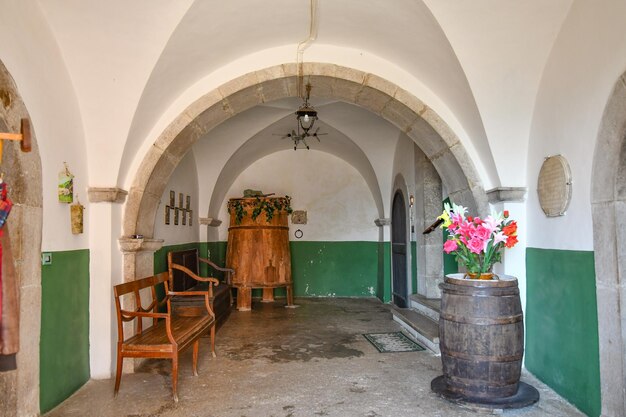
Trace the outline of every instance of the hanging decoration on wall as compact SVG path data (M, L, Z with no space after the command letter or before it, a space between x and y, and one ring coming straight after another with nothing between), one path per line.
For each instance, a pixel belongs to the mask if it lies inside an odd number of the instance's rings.
M24 118L25 119L21 119L21 130L19 134L15 133L6 133L0 132L0 162L2 161L3 147L3 140L7 140L20 141L20 147L22 152L30 152L32 148L31 139L31 135L30 124L29 120Z
M170 213L172 208L170 205L166 205L165 208L165 214L164 221L165 225L170 225Z
M6 223L7 218L13 204L7 195L7 186L0 173L0 217L2 220L0 227L0 280L0 372L10 371L17 368L16 355L19 350L19 301L20 297L17 276L14 266L10 240L8 234L5 234L2 228ZM2 257L6 258L7 262L2 262Z
M58 181L58 199L60 203L64 203L71 204L73 201L73 182L74 176L69 170L68 166L66 162L64 162L64 169L59 172Z
M70 206L71 220L71 228L73 234L83 234L83 226L84 206L82 206L79 200L77 194L76 202Z
M307 224L307 211L305 210L294 210L291 215L291 220L292 224Z
M0 237L4 231L2 229L12 208L13 202L7 197L7 184L3 181L4 174L0 174ZM0 324L2 321L2 270L0 267ZM2 246L0 243L0 265L2 262Z
M7 185L4 181L4 172L0 176L0 234L2 233L2 229L12 208L13 202L7 197Z
M164 224L168 225L172 224L172 217L173 215L173 225L180 225L178 224L193 226L193 210L191 210L191 196L183 193L178 193L178 206L176 203L176 193L174 190L170 190L169 195L169 205L165 205Z

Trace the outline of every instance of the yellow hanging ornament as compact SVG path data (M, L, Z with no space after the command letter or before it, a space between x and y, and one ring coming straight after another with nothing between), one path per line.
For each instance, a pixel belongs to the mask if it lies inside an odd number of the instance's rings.
M71 226L73 234L83 234L83 221L84 207L80 203L77 195L76 203L70 206L71 220Z

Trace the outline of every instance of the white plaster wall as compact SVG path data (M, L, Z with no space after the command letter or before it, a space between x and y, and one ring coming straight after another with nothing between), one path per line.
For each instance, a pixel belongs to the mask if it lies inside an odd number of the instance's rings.
M279 196L288 195L292 197L292 206L294 210L307 210L308 223L304 225L290 225L290 240L296 240L293 234L299 227L303 232L302 241L378 241L378 228L373 224L378 215L371 192L357 170L342 160L332 155L314 150L287 150L272 154L257 161L245 170L235 181L223 203L223 217L227 219L226 208L227 198L242 197L244 189L259 189L266 193L274 192ZM228 220L219 227L219 240L227 240Z
M199 232L198 189L198 172L196 168L196 160L191 150L181 161L172 174L161 198L155 222L155 238L160 239L164 239L164 246L167 245L179 244L199 241ZM175 191L175 203L178 208L179 204L179 193L183 193L183 204L186 205L186 196L191 196L191 208L193 211L193 224L189 227L189 218L187 218L186 225L182 225L182 212L179 213L179 224L174 226L174 210L170 210L170 224L166 225L164 221L165 215L165 206L170 205L170 190Z
M2 23L0 27L0 57L14 79L31 117L32 128L35 132L41 158L43 182L43 230L42 251L58 251L88 248L90 212L86 190L89 184L86 152L81 118L73 85L53 34L37 2L2 2ZM63 162L67 162L71 171L75 175L74 189L85 208L84 233L76 236L71 233L69 205L58 202L57 195L58 172L63 169Z
M536 104L531 133L528 162L528 247L580 250L593 250L590 196L591 172L597 135L602 114L610 93L617 79L626 69L626 38L624 34L624 22L626 18L626 3L617 1L605 2L575 1L558 36L544 72ZM548 218L543 214L538 201L536 184L539 171L545 157L561 153L569 162L573 179L573 192L571 204L565 217Z
M216 181L231 156L252 137L260 131L267 127L273 133L281 133L283 129L273 128L272 124L292 111L274 107L269 105L255 107L233 117L216 127L193 145L194 154L199 178L199 208L202 218L207 215L211 198L217 185ZM289 148L290 143L286 141L281 141L279 136L273 136L269 133L273 141L284 145L285 150ZM227 219L224 212L220 212L219 219L223 221ZM295 101L294 108L298 106L299 102Z
M393 169L394 157L401 132L394 126L380 117L374 116L369 112L356 106L341 102L336 102L324 106L324 113L320 112L320 118L348 136L359 146L368 157L378 179L378 182L383 199L385 217L390 216L391 206L391 199L384 198L393 192L392 187L394 175Z
M40 4L53 30L74 85L82 114L85 132L89 138L87 146L90 158L89 170L92 187L110 187L118 184L118 174L132 119L152 70L172 32L193 1L181 0L174 2L163 0L138 0L130 2L121 0L87 2L79 0L41 0ZM100 158L104 152L109 158Z
M426 3L442 26L464 70L480 111L491 151L495 161L501 186L524 186L526 181L526 170L529 133L535 100L545 63L563 21L573 0L527 0L519 2L504 2L497 0L477 0L469 2L460 2L456 0L425 0Z

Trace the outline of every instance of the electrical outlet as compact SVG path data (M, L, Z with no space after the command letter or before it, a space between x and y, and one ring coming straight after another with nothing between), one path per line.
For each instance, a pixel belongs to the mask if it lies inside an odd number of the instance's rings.
M41 256L42 261L42 265L51 265L52 263L52 253L48 252L44 252Z

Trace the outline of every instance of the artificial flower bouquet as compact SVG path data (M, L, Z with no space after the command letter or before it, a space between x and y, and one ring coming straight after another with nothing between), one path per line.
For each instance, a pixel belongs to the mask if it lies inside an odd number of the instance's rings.
M456 257L457 262L461 261L465 266L470 277L478 276L489 273L495 263L501 261L502 252L504 248L512 248L518 242L517 235L517 222L508 219L509 214L506 210L502 213L493 213L485 218L466 216L467 208L454 204L450 205L446 202L442 215L438 217L444 222L441 227L448 230L448 238L442 247L447 254L453 253Z

